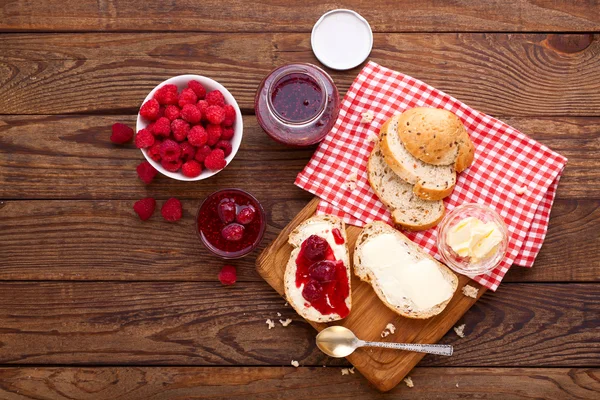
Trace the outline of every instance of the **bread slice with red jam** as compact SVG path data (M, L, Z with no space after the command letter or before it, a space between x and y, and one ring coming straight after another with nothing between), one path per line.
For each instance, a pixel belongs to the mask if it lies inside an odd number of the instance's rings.
M302 223L290 234L288 242L294 247L286 267L284 279L285 295L290 305L305 319L316 322L328 322L343 319L349 314L351 308L350 267L350 261L344 222L339 218L329 215L311 217Z

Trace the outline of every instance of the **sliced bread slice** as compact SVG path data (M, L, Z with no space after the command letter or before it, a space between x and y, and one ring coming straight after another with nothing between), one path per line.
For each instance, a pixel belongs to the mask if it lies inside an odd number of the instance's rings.
M350 267L350 259L347 244L347 239L344 222L340 219L334 216L328 215L322 216L314 216L306 220L296 227L289 236L288 243L294 247L292 251L286 267L284 278L285 295L289 304L304 318L311 321L320 322L329 322L345 318L336 313L328 314L323 314L316 309L303 297L302 292L304 284L299 287L296 286L296 276L297 266L296 262L302 246L302 243L312 235L316 235L325 239L333 251L336 260L341 260L346 268L346 273L348 280L348 295L345 300L346 307L351 310L351 295L350 284L351 280ZM344 244L337 244L332 231L337 228L344 240Z
M445 198L451 194L456 182L456 173L453 166L438 166L426 163L418 159L408 152L400 139L398 132L398 125L401 114L396 114L382 126L380 136L380 142L381 150L386 162L395 173L408 183L414 185L413 190L418 197L428 200L439 200Z
M369 182L374 191L381 201L389 210L395 223L406 229L415 231L426 230L438 224L444 216L445 211L445 207L442 200L424 200L413 193L413 186L402 179L396 174L391 169L386 163L380 150L379 144L376 143L369 158L367 166L367 173Z
M364 227L358 237L354 252L354 272L362 280L371 284L375 292L384 304L398 314L407 318L424 319L437 315L443 311L452 298L458 286L458 278L451 270L426 253L418 246L392 227L380 221L376 221Z

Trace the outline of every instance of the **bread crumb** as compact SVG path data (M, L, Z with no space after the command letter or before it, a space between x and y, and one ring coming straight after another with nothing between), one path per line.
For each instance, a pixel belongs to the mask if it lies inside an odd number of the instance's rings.
M288 302L285 302L284 306L288 306Z
M385 329L381 332L381 337L384 338L386 337L391 333Z
M361 114L362 120L361 118L361 123L365 124L366 123L371 123L374 118L374 115L372 111L367 111Z
M268 323L268 328L269 330L275 327L275 322L270 319L267 319L266 322L267 325Z
M456 383L456 387L458 388L459 387L459 383Z
M396 329L396 328L392 323L388 323L384 329L381 333L381 337L384 338L388 336L390 334L394 334Z
M406 378L405 377L404 381L407 387L408 386L410 388L414 387L414 384L410 376Z
M518 195L522 195L526 193L528 189L528 187L526 186L520 186L522 187L518 187L514 188L515 193Z
M356 189L357 185L356 182L358 179L358 175L356 171L353 172L349 174L348 173L345 183L348 189L352 191Z
M277 312L277 316L280 317L283 315L279 312Z
M465 336L464 332L465 326L465 324L463 324L453 328L455 332L459 337L464 338Z
M370 132L368 136L368 142L373 142L373 143L378 141L379 140L379 136L378 136L374 133Z
M292 320L291 319L281 320L280 318L279 322L280 322L282 326L287 327L290 323L291 325Z
M357 186L356 182L348 181L346 181L345 184L348 190L352 191L356 190Z
M350 368L348 371L351 373L349 374L354 374L355 373L354 369L355 371L355 367Z
M464 296L473 298L477 298L478 293L479 289L476 288L469 285L465 285L462 289L462 292Z
M297 368L299 367L299 362L295 360L292 360L291 363L291 365Z
M347 375L349 375L349 370L348 368L345 368L341 369L341 374L342 376Z

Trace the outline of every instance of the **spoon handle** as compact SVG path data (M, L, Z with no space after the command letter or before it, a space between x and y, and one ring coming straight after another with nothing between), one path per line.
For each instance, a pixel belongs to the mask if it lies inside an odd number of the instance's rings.
M427 344L417 344L399 343L381 342L377 342L359 341L359 347L377 347L395 349L418 352L423 353L450 356L453 354L453 345Z

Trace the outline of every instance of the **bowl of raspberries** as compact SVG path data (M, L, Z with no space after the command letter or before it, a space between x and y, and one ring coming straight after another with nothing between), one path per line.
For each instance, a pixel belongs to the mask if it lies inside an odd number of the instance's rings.
M155 169L168 177L182 181L197 181L211 177L227 166L231 162L238 150L242 139L243 127L241 112L235 99L225 87L212 79L198 75L180 75L166 80L154 88L145 99L138 114L136 126L135 145L140 148L144 156Z

